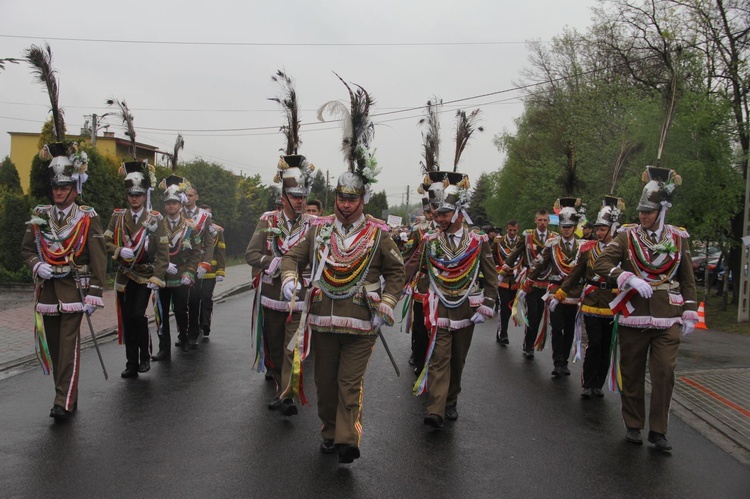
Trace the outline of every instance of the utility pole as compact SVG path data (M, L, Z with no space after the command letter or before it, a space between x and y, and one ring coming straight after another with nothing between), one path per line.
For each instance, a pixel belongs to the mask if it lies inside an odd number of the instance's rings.
M113 113L105 113L104 115L98 116L97 114L93 114L89 116L85 116L91 118L91 125L90 132L91 146L95 148L97 138L97 134L100 128L108 128L109 124L103 125L105 126L100 126L101 120Z
M329 171L327 168L326 173L326 186L325 191L324 204L325 210L328 210L329 206L328 205L328 194L330 189L329 178Z
M408 184L406 187L406 205L405 209L404 218L405 223L411 222L410 221L410 205L409 207L410 201L409 202L410 196L410 189Z
M750 321L750 292L748 280L748 271L750 264L750 155L748 155L746 172L746 187L744 209L743 232L743 237L741 241L741 257L740 276L734 276L735 279L739 278L738 322L745 322ZM724 278L727 283L730 273L730 267L726 262L724 266L725 270Z

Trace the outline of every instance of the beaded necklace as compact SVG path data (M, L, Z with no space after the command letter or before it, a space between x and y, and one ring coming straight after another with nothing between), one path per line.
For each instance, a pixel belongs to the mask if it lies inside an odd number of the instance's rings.
M352 297L360 288L369 271L370 264L375 253L374 249L379 245L381 232L375 225L369 224L366 229L360 230L348 248L344 248L345 237L336 231L328 240L329 254L325 262L320 283L322 292L331 299L338 300ZM321 258L323 245L318 248L318 258Z
M577 254L572 257L568 257L564 252L560 244L556 244L552 249L552 261L558 275L565 277L572 271L575 266L577 258Z
M445 252L446 246L438 237L428 242L426 256L427 262L427 272L432 288L446 307L451 308L459 307L468 297L468 291L477 280L479 269L481 245L478 240L472 238L467 249L462 253L453 258L448 258Z
M82 216L73 227L68 230L69 235L60 234L57 238L52 233L43 231L39 225L34 225L34 230L36 243L38 254L42 260L52 265L63 265L67 263L68 258L71 254L76 257L80 255L84 249L90 224L90 219L86 216ZM59 249L54 249L55 243L58 243Z
M639 230L631 230L628 235L628 257L631 263L643 279L651 283L661 284L673 278L677 271L681 260L681 252L682 238L673 238L671 232L665 232L665 236L669 237L675 245L675 250L676 256L666 258L663 265L657 265L653 263L649 254L648 249L651 245L644 242L642 237L639 237Z

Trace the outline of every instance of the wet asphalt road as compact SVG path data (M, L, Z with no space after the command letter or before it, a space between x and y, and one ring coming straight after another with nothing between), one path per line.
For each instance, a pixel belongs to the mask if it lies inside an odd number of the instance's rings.
M339 465L335 456L321 454L311 369L307 371L307 395L313 405L302 408L298 416L285 418L265 408L273 391L262 375L249 370L252 362L248 332L250 294L244 293L217 305L211 341L186 354L174 350L171 364L153 363L150 372L133 381L118 377L124 366L124 347L110 341L100 345L111 377L104 382L94 350L84 350L81 372L79 411L71 421L57 426L47 415L53 398L52 381L36 369L0 381L0 496L5 497L444 497L750 497L750 470L674 416L671 420L669 437L675 448L671 455L625 443L617 396L608 392L603 400L582 401L579 397L580 363L572 366L572 377L552 381L549 346L530 363L520 353L520 332L512 332L510 349L496 345L493 325L478 326L464 375L464 390L459 400L459 420L439 432L423 427L424 400L410 394L414 378L407 364L409 339L395 327L385 333L403 374L397 378L381 345L377 346L366 374L362 458L350 465Z

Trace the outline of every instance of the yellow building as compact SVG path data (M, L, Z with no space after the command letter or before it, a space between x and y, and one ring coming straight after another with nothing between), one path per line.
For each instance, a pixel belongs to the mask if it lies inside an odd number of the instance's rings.
M26 194L29 188L31 168L33 159L39 152L40 133L8 132L11 137L10 152L10 158L19 173L22 188ZM129 140L116 138L113 132L104 132L103 136L96 139L96 148L99 153L117 160L127 160L131 158ZM155 164L156 154L168 154L158 151L157 147L136 142L137 148L136 156L140 159L145 159L151 164ZM68 135L66 139L90 143L90 136L72 136Z

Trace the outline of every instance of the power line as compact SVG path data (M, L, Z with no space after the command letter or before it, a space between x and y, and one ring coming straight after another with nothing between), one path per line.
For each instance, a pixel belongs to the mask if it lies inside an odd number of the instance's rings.
M224 46L257 47L361 47L365 46L378 47L401 47L408 46L417 47L440 46L485 46L526 44L526 41L486 41L464 42L385 42L351 43L271 42L222 42L188 41L151 40L111 39L104 39L61 37L17 35L0 34L0 38L31 39L37 39L74 42L98 43L133 44L200 46Z

